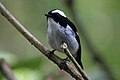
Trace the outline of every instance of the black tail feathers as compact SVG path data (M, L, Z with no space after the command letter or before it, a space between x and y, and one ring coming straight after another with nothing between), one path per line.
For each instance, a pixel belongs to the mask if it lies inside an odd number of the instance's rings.
M76 60L81 67L83 69L84 69L83 66L82 62L81 62L80 58L76 58Z
M77 52L77 54L76 58L75 58L78 63L81 67L83 69L84 69L81 61L81 49L79 48Z

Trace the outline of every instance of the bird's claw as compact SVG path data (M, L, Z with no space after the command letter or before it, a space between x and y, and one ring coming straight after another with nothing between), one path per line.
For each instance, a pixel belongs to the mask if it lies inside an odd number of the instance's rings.
M63 61L68 62L66 61L70 62L70 60L67 56L64 60L63 58Z
M70 60L68 57L64 59L61 60L63 60L60 64L60 69L63 69L66 64L67 66L67 63L71 61Z
M51 54L55 54L53 53L57 50L55 49L51 51L50 51L48 55L49 58Z

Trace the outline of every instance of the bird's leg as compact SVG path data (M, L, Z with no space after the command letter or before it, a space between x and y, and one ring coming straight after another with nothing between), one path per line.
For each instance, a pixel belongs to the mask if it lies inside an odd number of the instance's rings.
M53 54L55 54L53 53L57 50L55 49L49 52L48 57L49 57Z
M57 50L55 49L52 50L52 52L51 50L49 54L55 54L53 53Z
M66 58L61 60L63 61L61 62L59 68L60 66L61 71L63 69L66 64L67 66L69 61L70 63L70 60L67 56Z
M70 61L69 57L64 58L66 59L61 59L66 62L68 61L69 63Z

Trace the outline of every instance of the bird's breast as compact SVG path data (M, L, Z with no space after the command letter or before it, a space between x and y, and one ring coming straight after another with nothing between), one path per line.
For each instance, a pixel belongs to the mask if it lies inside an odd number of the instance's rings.
M73 34L72 30L71 30L68 28L63 27L58 23L57 23L52 19L48 19L48 41L49 43L52 48L57 50L61 52L63 52L63 51L60 46L61 46L64 41L67 45L68 47L68 48L72 54L75 54L77 51L79 47L79 45L76 39L74 34Z

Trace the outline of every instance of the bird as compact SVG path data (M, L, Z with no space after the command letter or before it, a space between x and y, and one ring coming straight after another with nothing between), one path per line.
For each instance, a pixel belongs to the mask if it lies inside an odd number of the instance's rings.
M64 53L64 51L61 47L62 44L65 43L67 44L67 47L70 52L81 67L83 70L83 65L81 61L81 47L80 40L77 30L75 26L67 17L64 12L58 9L54 9L52 10L45 14L45 15L47 18L47 32L48 42L53 49L58 51Z

